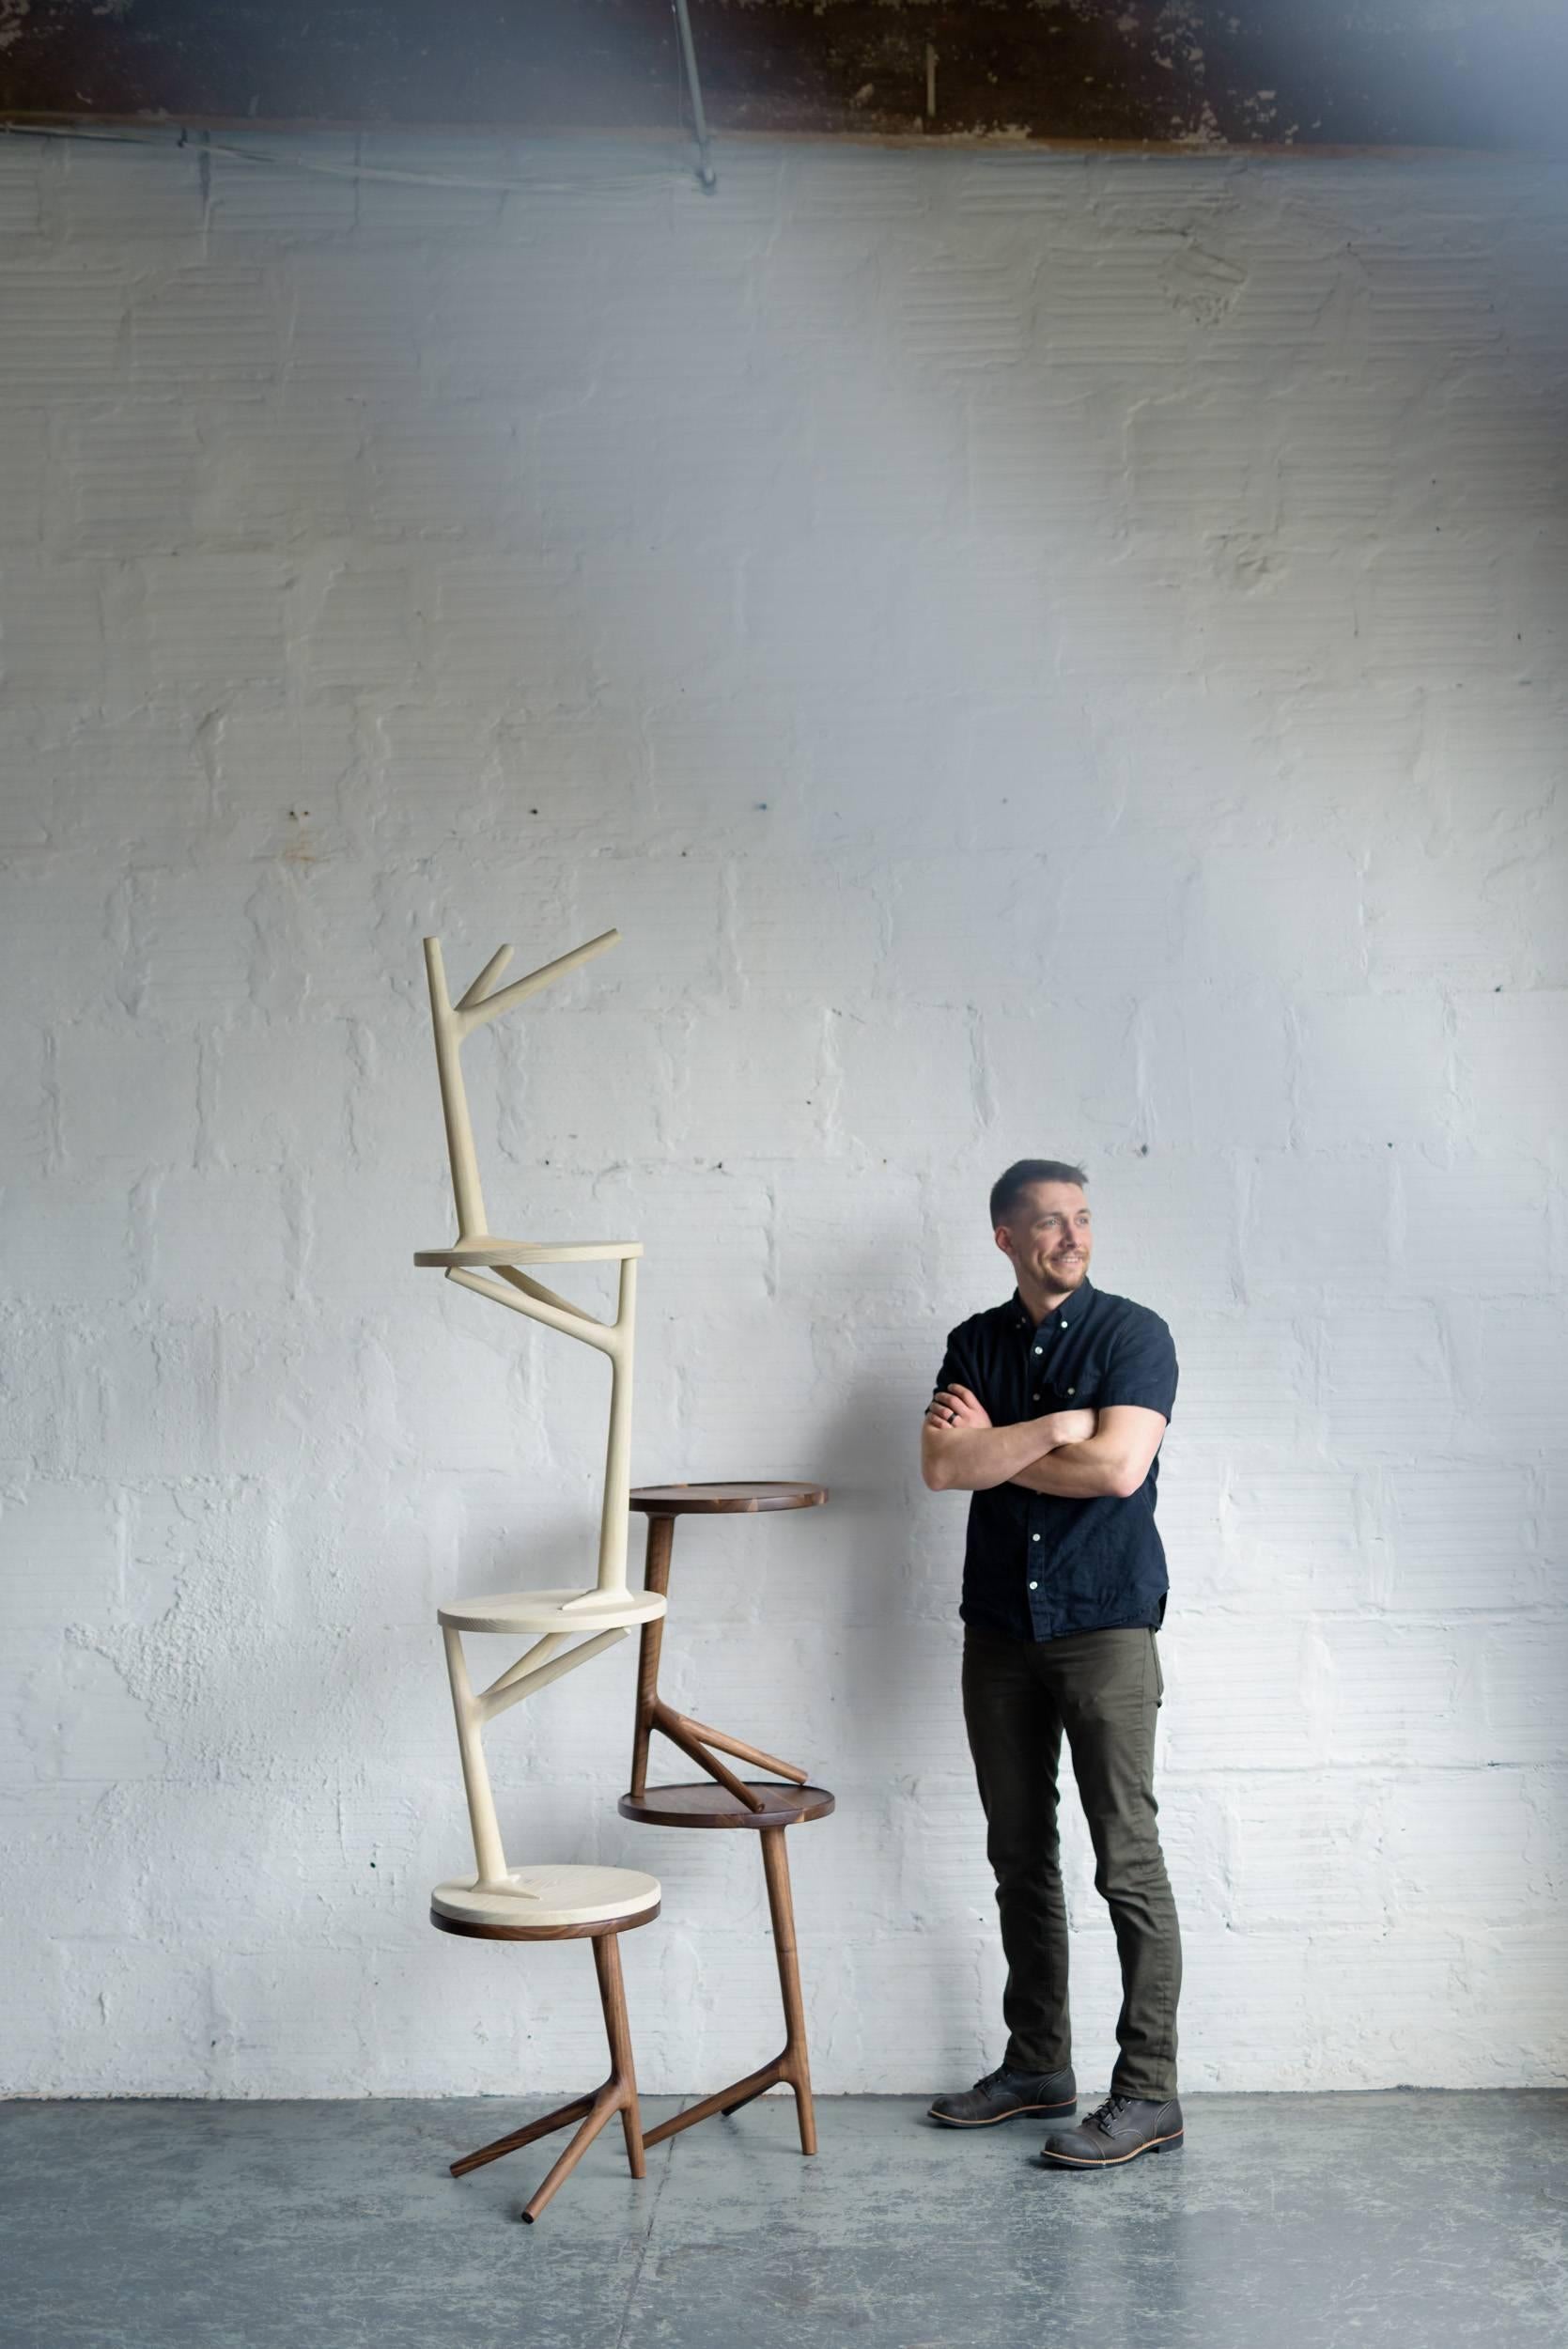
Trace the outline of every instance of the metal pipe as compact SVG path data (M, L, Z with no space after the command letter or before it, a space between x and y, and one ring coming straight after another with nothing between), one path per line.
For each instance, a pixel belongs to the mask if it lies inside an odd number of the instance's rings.
M717 187L717 174L710 158L710 137L706 119L693 38L687 0L674 0L693 117L693 125L698 149L697 172L700 182L706 191L712 193Z

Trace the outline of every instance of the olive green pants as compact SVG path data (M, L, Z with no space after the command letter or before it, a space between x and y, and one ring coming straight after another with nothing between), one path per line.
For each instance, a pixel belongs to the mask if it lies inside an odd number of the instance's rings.
M1120 2052L1111 2092L1163 2102L1176 2094L1176 2011L1181 1981L1180 1931L1157 1833L1153 1771L1156 1723L1163 1688L1154 1631L1115 1627L1035 1643L1001 1640L969 1627L964 1648L963 1692L966 1724L986 1822L1008 1973L1003 2011L1010 2036L1004 2060L1009 2068L1047 2074L1072 2062L1068 1985L1068 1931L1058 1838L1058 1770L1063 1733L1096 1858L1095 1887L1110 1909L1119 1954L1124 1996L1116 2030Z

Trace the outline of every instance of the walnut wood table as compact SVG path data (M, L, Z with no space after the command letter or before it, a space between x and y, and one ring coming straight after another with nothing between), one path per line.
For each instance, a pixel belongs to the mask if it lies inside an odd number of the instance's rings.
M802 2154L815 2155L816 2139L786 1843L787 1828L827 1816L835 1807L832 1794L807 1782L807 1772L735 1736L678 1713L657 1694L664 1620L661 1615L643 1625L630 1790L619 1802L620 1814L637 1823L666 1828L752 1830L759 1835L779 1972L786 2036L782 2053L761 2068L657 2126L644 2139L652 2146L714 2114L733 2112L776 2085L788 2085L795 2096ZM631 1491L629 1506L648 1517L644 1588L664 1598L668 1592L675 1517L683 1516L742 1516L822 1506L828 1497L823 1487L804 1484L722 1484L647 1486ZM701 1767L710 1781L647 1787L649 1743L655 1729ZM722 1753L776 1774L774 1780L741 1779L719 1758Z
M526 2223L534 2223L613 2113L621 2115L629 2169L634 2179L645 2176L644 2149L618 1946L618 1934L650 1923L660 1913L657 1883L652 1905L629 1906L626 1912L576 1921L507 1923L457 1917L431 1906L430 1922L440 1930L462 1937L509 1942L590 1938L611 2057L611 2076L600 2088L450 2164L451 2175L463 2175L575 2122L582 2123L538 2188L518 2215ZM603 1879L623 1875L629 1900L643 1901L642 1888L654 1881L637 1872L562 1868L558 1876ZM598 1882L588 1889L598 1897L607 1887Z

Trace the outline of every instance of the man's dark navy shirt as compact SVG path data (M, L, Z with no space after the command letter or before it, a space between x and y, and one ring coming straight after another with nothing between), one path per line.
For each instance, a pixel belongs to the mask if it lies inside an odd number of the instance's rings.
M1136 1495L1077 1500L1040 1495L1011 1482L971 1495L960 1613L967 1624L995 1636L1034 1641L1115 1626L1159 1626L1168 1587L1163 1547L1155 1521L1158 1455ZM1010 1302L975 1315L951 1332L937 1385L966 1385L999 1427L1057 1410L1133 1404L1171 1417L1179 1376L1170 1330L1155 1313L1124 1298L1096 1291L1087 1280L1035 1329L1016 1292Z

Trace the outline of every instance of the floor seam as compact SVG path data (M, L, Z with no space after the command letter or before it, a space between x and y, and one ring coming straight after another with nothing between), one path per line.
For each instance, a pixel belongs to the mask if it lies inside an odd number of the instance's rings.
M634 2270L629 2288L621 2321L612 2349L625 2349L628 2329L649 2254L659 2206L672 2170L678 2138L670 2140L667 2148L668 2157L655 2189Z

